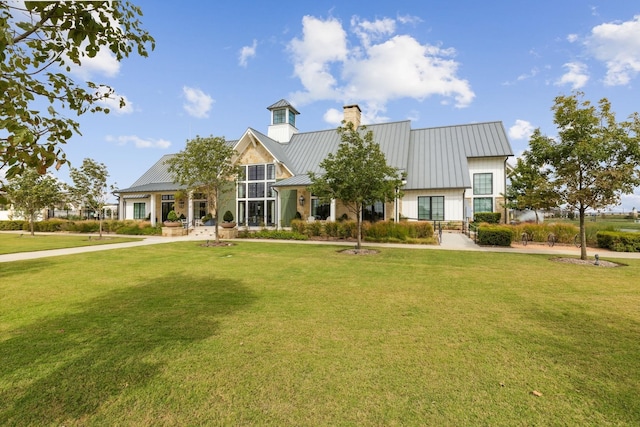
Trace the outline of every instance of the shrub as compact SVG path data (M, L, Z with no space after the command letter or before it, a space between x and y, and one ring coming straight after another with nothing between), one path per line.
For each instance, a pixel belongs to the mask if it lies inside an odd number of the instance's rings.
M298 220L294 219L293 221L292 219L290 225L292 230L300 234L306 234L306 223L301 220L297 219Z
M5 221L0 221L0 230L6 231L19 230L23 230L26 224L27 230L29 226L28 221L18 220L7 220Z
M601 231L597 233L597 243L598 247L605 248L613 251L622 252L640 252L640 233L605 231Z
M497 224L500 222L501 214L502 213L496 212L482 212L474 214L474 222L486 223L493 224Z
M253 238L268 239L291 240L308 240L308 236L299 233L294 231L280 230L261 230L254 232L242 232L238 233L238 237L243 238Z
M321 236L323 233L323 222L314 221L306 224L306 234L312 236Z
M478 244L492 246L510 246L513 236L513 232L512 228L505 226L486 225L478 227Z
M223 217L223 221L228 222L232 222L234 218L234 217L231 211L229 210L228 210L224 213Z
M337 222L326 222L324 226L324 231L325 235L329 237L336 238L339 236L339 223Z

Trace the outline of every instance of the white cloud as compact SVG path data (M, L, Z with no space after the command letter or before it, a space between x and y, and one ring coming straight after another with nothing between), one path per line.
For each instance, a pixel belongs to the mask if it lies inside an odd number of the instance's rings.
M163 139L153 140L155 139L144 139L134 135L128 135L115 137L108 134L105 139L109 142L115 142L119 145L123 145L132 144L137 148L153 148L166 149L171 146L171 142Z
M92 76L99 75L110 78L115 77L119 74L121 64L112 53L108 49L103 47L93 58L87 57L81 58L82 65L78 66L75 64L69 63L72 73L86 80L91 80Z
M517 140L528 139L532 134L534 130L533 126L530 122L523 120L517 119L514 125L510 127L508 133L510 138Z
M577 34L570 34L567 36L567 40L569 43L573 43L577 41L578 41L579 38Z
M570 84L573 90L578 89L582 87L586 84L589 79L589 75L587 71L587 67L584 63L578 62L571 62L563 65L568 71L559 79L554 83L559 86Z
M200 89L183 86L183 93L186 99L186 103L183 106L186 112L190 115L197 118L207 118L210 110L214 101L212 97L206 94Z
M332 108L328 110L327 110L323 116L323 120L327 123L332 125L336 127L340 126L343 119L343 112L333 108Z
M412 24L414 25L423 22L421 18L416 16L408 15L398 15L397 18L398 22L402 24Z
M640 15L636 15L633 20L619 23L605 23L594 27L586 43L587 47L596 59L605 63L607 70L604 82L610 86L627 84L640 73Z
M351 20L351 32L360 43L349 44L348 35L339 21L333 18L325 20L305 15L303 22L303 37L291 40L288 46L294 65L294 76L299 78L304 89L290 95L293 104L302 105L318 100L333 100L345 103L357 101L363 102L363 120L378 121L386 110L386 102L402 98L424 99L436 95L453 100L456 107L467 107L475 96L468 81L457 77L459 63L454 60L455 49L419 43L414 37L406 35L394 35L395 21L388 18L371 21L361 20L356 17Z
M257 40L254 39L251 46L245 46L240 50L239 57L239 65L246 68L248 63L248 59L255 57L256 53L257 45Z

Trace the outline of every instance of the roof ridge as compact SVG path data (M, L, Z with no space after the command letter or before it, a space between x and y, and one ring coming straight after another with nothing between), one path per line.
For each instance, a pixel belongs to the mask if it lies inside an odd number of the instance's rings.
M468 123L453 125L445 125L421 128L411 129L413 131L422 130L439 129L443 128L462 127L475 126L489 124L503 123L503 122L499 120L495 120L493 121L489 121L472 123Z

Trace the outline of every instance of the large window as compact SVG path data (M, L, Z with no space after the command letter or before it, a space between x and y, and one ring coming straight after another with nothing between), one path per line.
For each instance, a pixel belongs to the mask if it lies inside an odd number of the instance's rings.
M145 208L146 204L144 203L134 203L133 206L133 215L134 219L145 219L146 217Z
M295 113L293 111L289 110L289 123L290 125L295 127Z
M236 217L238 224L251 226L268 225L274 225L276 220L275 213L275 202L276 192L272 189L275 182L275 164L257 164L255 165L242 166L243 170L240 179L237 183L237 202L238 204Z
M492 183L493 173L477 173L473 175L473 195L489 195L493 194L493 187Z
M418 220L429 220L440 221L444 220L444 196L426 196L422 197L418 197Z
M474 198L473 201L474 214L482 212L493 212L493 198L489 197L481 197L477 198Z
M385 215L384 210L384 203L379 201L371 205L363 205L363 220L367 221L376 222L374 221L384 220Z
M318 198L312 198L311 203L311 214L315 219L320 220L325 220L330 217L330 213L331 209L330 204L322 204Z

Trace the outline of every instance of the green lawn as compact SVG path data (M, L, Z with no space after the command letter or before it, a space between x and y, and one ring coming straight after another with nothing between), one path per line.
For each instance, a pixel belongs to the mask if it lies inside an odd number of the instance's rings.
M550 262L548 256L431 250L387 249L373 256L345 256L334 246L241 242L232 247L203 247L193 241L0 264L0 425L305 425L451 425L581 425L640 425L640 260L625 260L626 267L608 268Z
M75 247L107 244L128 242L142 240L138 238L115 237L103 234L102 240L96 235L83 235L85 236L57 234L56 235L48 234L41 234L37 233L32 237L29 232L25 231L24 233L0 233L0 254L38 251L56 249Z

